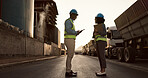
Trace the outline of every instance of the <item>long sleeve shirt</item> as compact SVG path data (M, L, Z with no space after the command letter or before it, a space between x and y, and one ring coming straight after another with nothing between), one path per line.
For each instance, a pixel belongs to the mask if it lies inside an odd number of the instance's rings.
M65 22L65 31L70 35L76 35L77 33L77 31L73 30L72 31L73 24L72 23L73 21L70 17L69 19L68 18ZM70 19L72 20L72 22L69 20Z

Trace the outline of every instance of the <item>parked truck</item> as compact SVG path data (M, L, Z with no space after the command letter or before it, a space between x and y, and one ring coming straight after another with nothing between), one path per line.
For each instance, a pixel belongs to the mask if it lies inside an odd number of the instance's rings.
M82 48L82 54L84 55L88 55L89 48L87 43L86 46L85 44Z
M147 58L148 56L148 0L137 0L136 2L125 11L117 18L114 21L116 25L117 29L122 37L123 41L123 47L119 48L118 47L117 54L118 52L118 57L119 61L122 61L131 62L135 61L135 58L138 57L143 58Z
M65 44L63 43L61 43L61 55L66 55L66 53Z
M96 42L94 40L90 40L90 42L88 44L89 49L88 54L88 55L92 56L96 56L97 55L96 52Z
M122 47L123 47L123 40L120 34L117 30L116 26L110 26L112 27L107 27L107 45L105 53L106 57L108 57L110 59L114 57L117 57L118 53L117 55L117 50Z

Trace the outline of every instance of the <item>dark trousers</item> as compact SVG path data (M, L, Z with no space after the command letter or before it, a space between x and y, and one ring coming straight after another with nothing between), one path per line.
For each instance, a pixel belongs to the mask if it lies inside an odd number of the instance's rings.
M97 41L96 44L97 55L99 59L100 67L102 68L106 68L106 64L105 53L105 48L107 43L104 41Z

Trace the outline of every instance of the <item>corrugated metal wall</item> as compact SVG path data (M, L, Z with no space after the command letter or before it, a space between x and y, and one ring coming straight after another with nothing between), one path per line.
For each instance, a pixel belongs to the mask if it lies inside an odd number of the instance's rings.
M0 0L0 20L1 18L1 12L2 4L2 0Z
M33 27L34 11L34 0L2 0L2 13L1 15L2 19L10 24L11 24L23 30L27 31L27 34L32 37L33 37Z
M130 7L125 11L116 19L115 18L115 23L117 27L117 28L120 32L120 33L124 39L124 40L128 40L134 38L142 37L146 35L148 35L148 30L147 32L148 28L148 21L147 23L148 15L148 7L147 3L148 5L148 0L139 0L137 1Z
M148 9L148 5L146 4L148 4L148 0L140 0L136 1L133 5L130 6L132 7L130 7L124 12L116 19L115 18L115 22L117 26L117 28L121 28L120 29L124 28L124 26L126 26L130 23L132 23L136 21L140 18L141 18L147 14Z

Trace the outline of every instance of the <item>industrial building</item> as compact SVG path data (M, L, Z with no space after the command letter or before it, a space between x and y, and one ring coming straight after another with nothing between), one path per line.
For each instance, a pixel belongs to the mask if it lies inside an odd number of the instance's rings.
M0 0L0 19L2 19L0 22L0 43L1 43L0 47L2 47L4 48L0 50L0 54L24 54L41 55L59 55L60 49L60 33L59 29L55 26L56 24L56 20L58 13L57 7L55 2L52 0L10 0ZM5 41L6 37L8 42L3 41L4 39ZM13 49L16 51L11 51L11 49ZM14 36L18 36L20 38L18 38ZM21 43L15 43L16 41ZM51 53L53 52L58 52L56 53ZM36 51L38 51L37 54L36 53ZM14 29L15 31L15 32L13 31ZM16 32L17 30L17 34Z
M52 0L35 0L35 10L34 14L35 20L34 18L35 23L34 21L35 31L35 35L34 33L35 38L39 39L40 40L45 42L46 43L51 44L51 42L58 44L59 44L58 39L59 35L58 37L59 32L58 28L54 25L56 25L56 15L58 15L57 7L55 2Z

